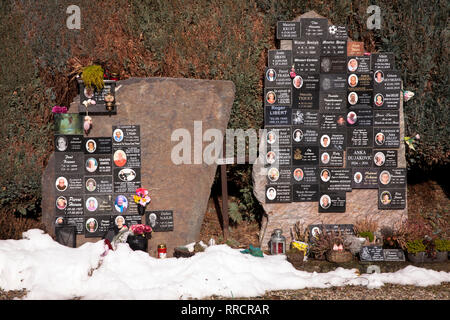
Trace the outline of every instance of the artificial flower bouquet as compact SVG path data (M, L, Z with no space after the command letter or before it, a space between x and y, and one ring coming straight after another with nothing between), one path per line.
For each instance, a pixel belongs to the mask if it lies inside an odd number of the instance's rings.
M138 206L138 211L140 215L143 215L145 213L145 209L148 204L149 204L151 200L148 190L144 188L140 188L136 189L136 194L133 198L135 202Z
M142 224L137 224L135 225L131 225L129 229L131 235L138 236L143 235L141 236L145 236L148 234L152 232L152 228L150 226Z

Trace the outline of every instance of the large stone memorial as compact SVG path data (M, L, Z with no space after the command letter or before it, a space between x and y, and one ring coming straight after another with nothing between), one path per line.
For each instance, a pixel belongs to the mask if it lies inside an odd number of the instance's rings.
M254 194L266 212L260 236L261 246L266 249L272 229L281 228L286 236L297 220L305 225L330 224L353 224L358 220L368 217L377 222L379 226L391 226L407 218L406 191L406 167L404 138L404 125L401 76L395 68L394 54L389 53L366 53L363 43L354 42L348 37L346 26L334 25L325 18L311 11L288 22L284 21L277 23L277 37L280 41L280 48L268 50L268 64L264 72L264 118L267 135L260 138L259 157L253 166Z
M181 142L173 140L172 134L178 128L190 133L191 151L198 149L194 140L199 127L194 128L194 122L201 123L200 139L203 148L211 142L203 142L203 132L209 129L219 129L223 134L227 126L234 98L234 83L227 81L163 78L132 78L115 83L116 112L92 115L93 123L88 135L81 129L84 115L79 114L80 96L76 97L71 105L70 113L55 116L55 123L67 123L67 128L55 128L55 151L50 157L42 178L42 219L50 234L54 234L56 220L77 225L77 246L89 241L98 241L117 216L123 216L126 224L148 223L155 228L149 244L149 252L155 256L158 243L165 243L171 256L175 247L198 240L199 234L217 167L216 162L210 165L196 161L194 153L190 154L191 164L175 164L172 160L172 148ZM138 187L148 188L152 201L147 207L147 215L140 216L132 197Z

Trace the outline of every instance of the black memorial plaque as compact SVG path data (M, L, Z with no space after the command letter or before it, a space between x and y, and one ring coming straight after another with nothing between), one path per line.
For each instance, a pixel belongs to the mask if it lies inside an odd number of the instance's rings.
M347 72L350 73L368 73L371 71L370 67L370 56L351 56L347 57Z
M397 261L405 261L405 254L403 250L401 249L383 249L384 259L384 261L392 261L390 262Z
M113 211L113 198L112 194L105 195L95 194L86 194L84 197L84 204L85 214L111 214Z
M268 145L265 160L266 164L274 166L287 166L291 165L291 151L292 151L290 146L273 146Z
M292 65L292 51L290 50L268 50L268 67L271 68L286 67L290 68Z
M379 92L395 91L399 92L402 88L401 87L402 82L400 73L396 71L374 70L374 76L373 87L374 91Z
M113 170L114 174L114 193L134 193L137 188L140 188L141 184L141 168L116 168Z
M400 126L399 115L399 111L397 110L379 110L375 109L374 112L374 126L387 127L398 127Z
M345 212L346 208L346 192L327 192L325 193L321 190L319 193L319 213L325 213L329 212L336 213L340 213Z
M347 96L345 92L328 92L324 93L320 93L319 98L319 109L321 113L341 113L346 111L347 101ZM344 121L345 123L345 118Z
M347 40L348 36L348 34L346 26L342 25L329 25L327 31L327 37L328 39L332 39ZM345 48L345 49L347 53L347 48Z
M346 192L352 192L352 182L351 169L322 168L321 167L320 174L320 192L339 192L341 191Z
M320 46L321 56L342 56L342 57L345 62L343 64L342 72L345 72L346 59L347 49L347 41L345 40L331 39L324 39L320 41Z
M54 183L57 196L67 194L82 194L84 189L83 180L83 176L79 174L62 174L57 176Z
M380 170L379 173L378 184L380 188L406 188L406 169L404 168L386 168L388 169Z
M61 221L62 218L64 222L68 225L75 226L76 228L76 233L77 235L81 235L84 234L84 228L85 230L84 223L85 221L84 216L66 216L64 217L58 217L54 220L58 221L56 222Z
M291 167L274 167L276 166L267 168L267 183L268 185L289 184L291 180Z
M266 141L267 145L286 145L290 146L292 142L291 141L291 127L283 127L265 126L266 132Z
M373 167L377 167L381 168L388 167L398 167L397 162L397 157L398 151L396 150L375 150L374 148L373 153Z
M373 95L373 108L376 109L393 109L397 110L399 109L400 101L400 92L374 92Z
M348 147L372 147L373 145L373 128L371 127L352 127L347 129L348 143Z
M111 154L112 152L112 138L108 137L97 137L93 138L83 138L84 153L87 154Z
M86 176L88 175L84 176L84 188L85 186L84 193L87 194L108 194L113 193L113 180L112 175L98 176Z
M84 233L86 238L95 237L101 237L107 232L110 227L110 215L85 215L84 222Z
M89 155L84 155L84 168L83 170L85 175L112 175L112 159L111 154L93 154Z
M320 161L319 163L321 167L343 167L344 163L344 151L342 150L334 150L330 149L332 150L320 150Z
M301 145L299 146L308 145L317 145L319 132L317 127L307 127L303 126L301 127L293 126L292 129L292 145L294 146Z
M55 135L55 152L57 153L64 152L68 153L77 152L83 152L84 147L83 146L83 136L81 135Z
M126 225L129 226L140 224L142 224L142 217L139 215L133 215L127 214L129 215L124 215Z
M378 189L378 177L379 169L375 168L365 167L359 168L352 168L352 189Z
M292 41L292 50L294 57L298 57L307 56L318 58L320 55L320 44L318 40L306 39L295 39L293 40Z
M328 19L324 18L302 18L301 21L301 29L300 27L301 34L301 38L304 39L312 39L323 38L327 36L328 32Z
M132 146L136 147L140 147L140 125L122 125L118 126L112 126L112 133L113 131L112 138L113 136L112 142L115 148L116 147L126 146L130 147Z
M334 92L339 91L346 91L347 89L347 81L346 74L342 73L343 74L320 74L320 90L325 92L332 91Z
M291 183L294 184L317 184L318 182L318 168L315 166L295 166L291 168Z
M370 89L370 91L359 91L357 92L350 88L349 89L347 97L347 105L350 110L361 108L372 109L373 93Z
M319 107L319 91L305 91L301 89L295 89L294 87L293 92L293 102L292 104L293 108L306 109L318 109Z
M292 202L315 202L318 200L319 190L319 185L317 184L309 184L304 183L300 184L294 184L292 187L293 191L292 192Z
M319 233L326 232L327 234L336 233L334 234L349 235L353 235L355 234L354 229L354 225L352 224L314 224L308 226L309 234L309 238L312 243Z
M292 111L291 107L285 106L266 106L265 109L265 115L264 119L265 125L274 126L287 125L291 125L292 121Z
M345 130L336 130L332 131L322 130L320 132L320 147L321 149L332 150L330 149L337 150L345 150L347 143L346 133Z
M374 146L378 148L398 148L400 145L400 128L380 128L374 127Z
M345 113L321 113L320 116L320 124L319 129L323 131L334 130L343 130L345 131L346 126Z
M362 246L360 250L359 256L361 261L363 262L384 261L384 257L383 250L382 246Z
M74 216L78 216L83 215L84 211L84 207L83 196L81 195L65 195L63 196L59 196L57 197L55 205L56 205L56 210L57 214L61 215Z
M288 87L292 84L292 80L290 76L290 72L288 67L278 67L274 68L266 68L265 74L265 78L264 83L265 87Z
M346 153L346 165L348 168L351 167L372 167L373 160L372 156L372 152L373 152L372 148L347 148Z
M395 68L395 58L393 53L373 53L375 54L371 54L371 68L373 71L382 70L394 70Z
M378 193L378 209L383 210L395 210L404 209L406 206L406 188L396 189L391 189L379 188Z
M373 88L372 73L352 73L347 75L347 79L348 89L350 91L358 92L365 91L373 91Z
M280 185L266 186L266 203L281 203L292 202L292 190L291 185L287 184L289 185Z
M173 210L159 210L155 211L153 210L146 213L146 223L151 226L153 231L156 232L164 232L173 231L174 229L174 223Z
M126 167L137 168L141 167L141 156L140 147L132 146L121 146L123 147L113 149L113 162L115 168L121 168Z
M114 98L115 101L115 95L116 81L112 80L104 80L104 86L101 90L86 88L83 82L79 80L80 92L80 101L78 109L80 115L84 115L88 113L92 115L104 115L106 114L113 115L117 113L116 105L113 103L111 111L107 110L106 107L105 96L110 93ZM90 100L96 101L95 103L89 105L87 110L84 102Z
M318 146L302 146L298 147L293 147L292 152L292 164L293 166L304 165L318 165L319 161L319 150Z
M287 40L291 39L300 38L300 22L284 21L278 21L277 24L277 39L282 40Z
M280 106L291 106L292 104L292 90L289 86L289 88L265 88L265 106L269 106L273 105Z
M301 109L293 109L292 112L292 125L302 125L310 127L319 126L319 112L315 110Z

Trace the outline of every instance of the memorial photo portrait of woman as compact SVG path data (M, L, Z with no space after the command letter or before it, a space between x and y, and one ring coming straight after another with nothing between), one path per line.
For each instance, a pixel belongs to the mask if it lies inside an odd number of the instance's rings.
M276 155L273 151L269 151L266 156L267 163L272 164L276 161Z
M296 181L300 181L303 180L304 174L303 170L299 168L296 168L293 173L294 178Z
M86 222L86 229L89 233L93 233L97 231L98 227L98 223L96 219L94 218L89 218Z
M379 94L376 94L374 98L374 102L376 106L381 107L384 103L384 97L381 93L377 93Z
M378 83L382 83L384 79L384 75L382 71L380 70L379 70L374 73L374 80Z
M127 162L127 158L126 153L122 150L116 150L114 154L114 164L118 167L123 167Z
M98 167L98 163L96 159L94 158L88 158L86 161L86 170L91 173L96 171Z
M353 58L349 60L348 65L348 71L352 72L356 71L357 67L358 67L358 63L356 59L354 58Z
M61 196L57 198L56 203L56 207L60 210L64 210L66 208L67 204L67 199L65 197Z
M320 176L321 176L321 180L324 182L328 182L329 181L331 177L330 173L328 169L324 169L323 171L322 169Z
M120 231L124 228L125 229L127 229L127 227L125 223L125 218L122 216L120 215L115 218L115 224L119 231Z
M279 170L276 168L270 168L268 172L268 177L270 181L274 182L278 180L279 178Z
M325 209L329 208L331 204L331 198L327 195L322 195L320 199L320 206Z
M96 187L96 182L93 178L89 178L86 182L86 189L90 192L91 192L95 191Z
M275 188L272 187L267 190L266 195L269 200L274 200L276 196L276 192Z
M273 131L269 131L271 132L268 132L267 137L267 142L270 144L272 144L276 142L276 136L274 132Z
M330 160L330 157L328 153L326 152L324 152L321 156L321 160L322 164L328 164Z
M66 137L64 136L59 136L57 139L56 143L56 147L58 151L62 151L61 152L66 150L68 146L68 141Z
M351 125L355 124L357 120L357 116L355 112L353 111L352 111L347 114L347 122Z
M383 191L381 194L380 198L381 202L383 205L387 205L391 203L392 199L392 197L389 191Z
M294 77L293 82L293 86L298 89L302 87L303 83L303 80L301 76L298 75Z
M123 131L120 129L115 129L113 133L113 137L115 142L120 142L123 140L124 134L123 136Z
M123 195L118 195L115 200L115 210L121 213L125 212L128 206L128 202L127 198Z
M354 175L354 182L358 184L361 183L362 179L362 173L360 172L356 172Z
M96 198L92 197L91 197L86 200L86 208L87 210L92 212L96 210L98 207L98 203Z
M378 134L377 132L375 139L375 143L378 145L383 145L385 141L385 137L383 133L379 132Z
M296 142L301 142L303 138L303 134L302 130L298 129L296 129L293 134L293 140Z
M269 104L274 104L276 100L276 96L275 92L271 91L269 91L266 96L266 99Z
M96 148L96 144L94 140L91 139L87 141L86 146L86 150L90 153L91 153L95 152Z
M380 166L384 165L385 161L385 157L384 153L380 152L377 152L374 157L374 162L376 166Z

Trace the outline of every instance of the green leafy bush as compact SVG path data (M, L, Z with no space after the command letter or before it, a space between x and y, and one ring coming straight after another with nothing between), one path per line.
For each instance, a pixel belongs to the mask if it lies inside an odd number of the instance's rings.
M374 234L371 232L368 231L364 232L360 232L358 235L363 238L368 238L370 242L373 242L374 240Z
M83 69L81 77L83 81L85 86L94 89L94 86L99 92L104 86L104 71L102 67L98 65L91 65L84 68Z
M426 251L426 247L423 243L421 239L417 239L419 240L415 240L409 241L407 242L406 247L408 252L414 254L421 252L425 252Z
M435 242L435 247L437 251L445 252L446 251L450 251L450 240L442 239L436 239Z

